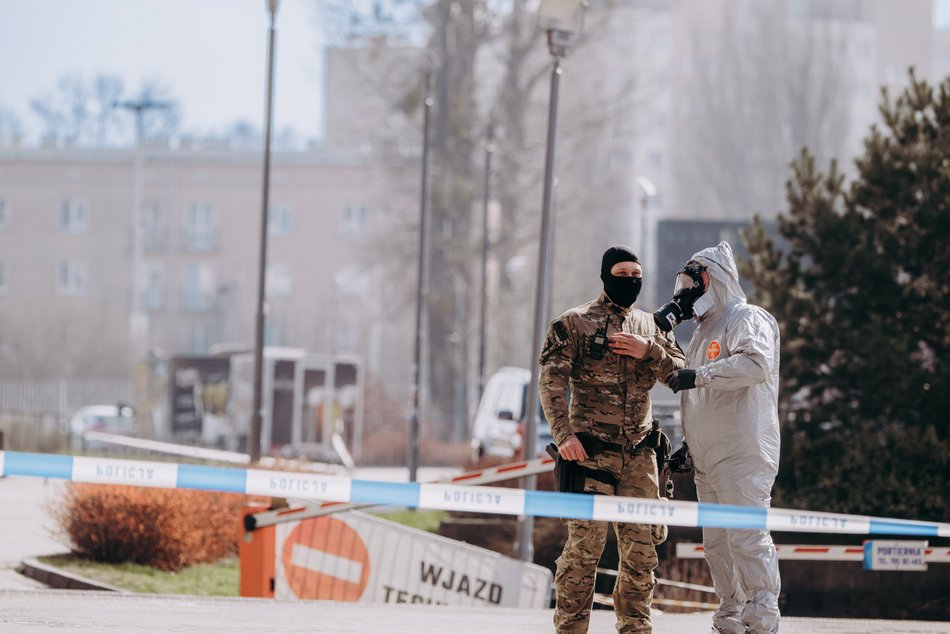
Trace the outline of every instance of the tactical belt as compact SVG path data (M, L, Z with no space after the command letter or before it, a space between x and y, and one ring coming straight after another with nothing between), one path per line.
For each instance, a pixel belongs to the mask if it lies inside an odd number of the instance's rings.
M587 432L581 432L576 434L588 455L595 455L607 451L615 451L621 453L629 450L627 444L615 443L605 441ZM658 421L654 420L651 431L633 448L633 451L643 448L651 448L655 449L659 447L661 442L659 425Z
M605 441L587 432L581 432L576 435L590 458L606 451L616 451L621 453L626 449L627 445ZM576 470L583 470L584 476L615 487L617 483L617 477L607 470L585 467L578 465L573 465ZM654 421L653 428L641 442L634 447L634 451L643 447L657 448L660 443L660 435L658 421Z
M548 454L556 460L555 477L558 490L562 492L585 493L585 479L590 478L613 487L617 485L617 477L607 470L582 466L573 461L566 460L561 457L555 444L551 442L546 448ZM587 432L581 432L576 435L590 458L606 451L616 451L622 453L628 449L628 445L605 441ZM655 449L660 448L662 433L659 429L658 421L653 421L653 427L647 435L633 450L648 447Z

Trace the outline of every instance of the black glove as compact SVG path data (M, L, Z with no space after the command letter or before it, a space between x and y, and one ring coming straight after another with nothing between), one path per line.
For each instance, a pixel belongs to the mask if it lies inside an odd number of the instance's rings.
M688 444L684 441L681 447L670 456L667 462L671 473L689 473L694 469L693 459L689 451Z
M681 390L691 389L695 388L696 371L692 369L680 369L669 373L665 378L665 382L670 389L675 393Z

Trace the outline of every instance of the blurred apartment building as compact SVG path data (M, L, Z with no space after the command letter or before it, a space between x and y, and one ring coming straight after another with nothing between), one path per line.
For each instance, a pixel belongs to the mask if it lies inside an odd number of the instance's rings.
M122 348L129 340L134 297L133 203L134 150L66 148L0 149L0 319L7 332L64 332ZM400 325L400 315L389 310L380 267L364 245L388 229L387 219L399 204L384 185L396 162L377 155L319 149L310 152L274 154L268 239L266 342L270 345L303 347L313 352L343 352L363 354L371 372L385 374L385 367L402 367L400 339L386 330ZM146 351L168 354L206 354L216 343L248 348L253 341L258 267L258 241L261 212L261 156L259 152L185 147L174 149L145 147L141 211L141 276L137 295L145 317ZM114 376L126 376L128 365L122 365Z

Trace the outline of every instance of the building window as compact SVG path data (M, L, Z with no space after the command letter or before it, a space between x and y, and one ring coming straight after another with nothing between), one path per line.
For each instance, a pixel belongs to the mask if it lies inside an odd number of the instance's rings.
M187 331L188 340L186 345L190 353L200 355L207 354L210 348L216 341L216 330L213 323L207 323L197 322L189 325Z
M56 290L59 295L74 296L84 295L87 290L87 277L85 264L74 260L59 262L56 272Z
M269 207L269 213L268 232L270 237L286 237L291 235L292 229L292 211L290 207L283 205Z
M190 263L186 265L184 291L184 307L187 312L206 312L212 310L214 306L214 278L212 269L209 265L200 263Z
M284 326L272 320L267 320L265 323L265 330L264 335L265 345L272 346L281 346L286 344L286 335Z
M0 231L6 228L8 224L10 211L9 210L9 205L5 199L0 198Z
M190 206L186 213L184 232L185 249L192 251L208 251L216 248L217 241L215 216L214 211L210 204L204 203L195 203Z
M348 236L356 236L363 235L366 229L368 213L363 205L347 205L343 208L341 216L341 234Z
M61 232L74 234L85 233L88 229L88 207L86 203L77 199L70 198L62 201L59 210L59 228Z
M151 202L144 205L141 211L141 224L143 248L149 251L157 251L166 249L167 231L163 211L157 202Z
M164 309L165 305L165 299L164 268L162 264L158 263L148 263L146 266L146 285L143 291L143 304L146 309L150 311L159 311Z
M629 169L631 155L629 150L625 148L613 148L608 155L608 167L613 172L624 172Z
M336 282L340 297L348 299L360 299L366 296L368 291L370 278L366 270L355 266L350 266L338 272L334 277Z
M0 261L0 295L7 295L9 292L9 275L6 266L4 262Z
M292 291L292 277L290 269L286 264L280 263L277 263L268 265L265 279L267 297L272 299L277 298L285 298L291 295Z

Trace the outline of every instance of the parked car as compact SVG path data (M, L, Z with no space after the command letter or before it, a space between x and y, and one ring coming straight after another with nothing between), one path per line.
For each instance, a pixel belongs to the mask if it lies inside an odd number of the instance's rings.
M487 382L473 422L471 445L473 460L487 456L515 457L521 454L524 443L524 432L526 396L530 379L530 371L524 368L504 367L495 372ZM554 440L539 402L537 409L536 434L536 456L543 455L545 446Z
M131 435L135 427L134 413L131 407L124 405L91 405L82 407L71 417L68 427L68 441L70 449L74 451L94 450L102 448L103 444L94 440L86 440L86 432L93 431L122 435Z

